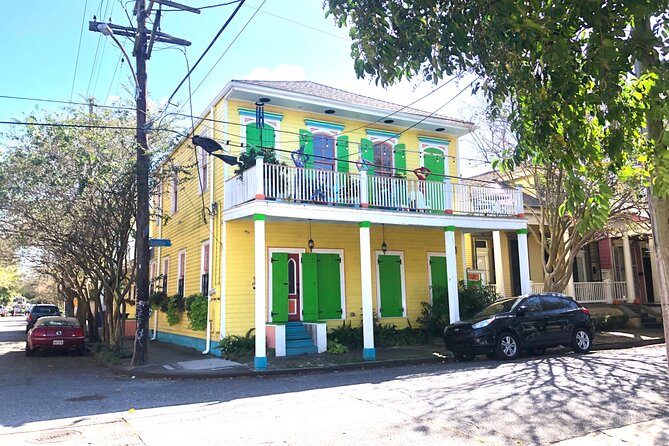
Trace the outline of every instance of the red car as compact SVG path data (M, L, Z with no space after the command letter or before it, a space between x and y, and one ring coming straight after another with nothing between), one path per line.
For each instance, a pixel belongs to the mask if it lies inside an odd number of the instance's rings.
M86 351L84 330L80 325L76 318L72 318L55 316L53 317L41 317L35 324L33 328L28 331L25 352L26 356L32 356L36 350L54 350L58 351L75 350L79 355L83 355Z

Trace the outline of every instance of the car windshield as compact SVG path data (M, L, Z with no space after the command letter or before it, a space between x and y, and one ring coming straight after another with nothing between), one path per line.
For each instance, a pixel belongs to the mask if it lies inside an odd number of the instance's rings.
M495 302L481 311L475 315L475 318L488 316L492 316L497 314L506 313L512 310L519 301L516 297L511 299L506 299Z

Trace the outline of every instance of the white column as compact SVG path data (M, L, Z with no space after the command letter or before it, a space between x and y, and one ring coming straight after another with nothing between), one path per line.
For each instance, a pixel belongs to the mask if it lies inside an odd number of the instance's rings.
M359 182L360 180L359 188L359 192L360 206L363 208L367 208L369 204L369 200L367 174L367 170L361 170L359 173Z
M449 310L450 323L456 322L460 320L458 293L457 266L455 247L455 226L449 226L445 228L445 249L446 257L447 279Z
M564 293L571 297L576 298L576 294L574 282L573 271L573 263L572 267L568 274L570 278L564 291ZM565 240L565 244L569 240L570 236L569 229L564 232L563 239ZM570 256L571 251L567 251L566 256Z
M529 258L527 234L529 232L526 228L517 231L518 256L519 260L520 283L521 287L521 294L529 294L531 291L531 286L529 264Z
M461 256L463 271L463 277L466 284L467 278L467 267L468 269L466 254L466 243L465 232L461 230L460 234L461 244ZM487 281L490 278L486 278ZM472 268L475 269L475 267Z
M370 221L364 221L359 223L360 233L360 256L361 278L361 284L363 331L363 359L367 360L371 360L375 359L375 354L373 330L373 310L372 293L371 258L370 225Z
M256 187L255 200L265 200L264 187L264 158L261 156L256 157L256 158L255 172L256 176Z
M495 274L496 292L502 296L506 296L505 290L504 279L503 261L502 252L501 239L501 235L500 231L493 231L493 244L494 258Z
M648 247L650 254L651 267L652 281L654 300L656 303L659 302L660 288L659 287L659 271L657 271L657 262L654 247L654 239L651 237L649 237L648 242Z
M265 236L265 215L261 214L254 214L254 234L255 248L254 250L255 260L255 352L254 365L256 370L266 370L267 366L266 347L266 277L265 269L266 261Z
M634 275L629 237L628 235L623 235L623 255L624 259L627 300L628 302L632 302L636 299L635 292L635 286Z
M443 181L444 183L444 201L445 205L444 212L447 214L453 214L453 186L449 177L444 177Z

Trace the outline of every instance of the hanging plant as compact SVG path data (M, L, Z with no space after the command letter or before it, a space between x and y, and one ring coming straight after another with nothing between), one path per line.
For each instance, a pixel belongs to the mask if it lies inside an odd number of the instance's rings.
M169 325L173 325L178 324L181 318L181 314L184 310L184 297L178 294L169 297L167 302L166 311L167 321Z
M187 297L185 304L187 316L189 320L189 327L191 330L202 331L206 329L208 317L208 304L206 296L199 294L198 294Z

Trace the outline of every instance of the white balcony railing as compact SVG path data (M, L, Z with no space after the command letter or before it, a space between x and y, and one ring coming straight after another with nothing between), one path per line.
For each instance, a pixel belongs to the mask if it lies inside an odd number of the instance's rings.
M614 300L626 300L626 282L622 281L613 282L609 280L605 280L601 282L574 282L575 294L575 301L582 303L590 303L603 302L610 303Z
M239 175L227 180L225 184L225 210L258 198L317 204L327 204L356 207L370 207L409 212L421 212L503 216L515 216L523 213L522 193L520 189L482 186L478 183L472 184L453 184L447 178L444 182L411 180L403 178L378 175L367 175L366 171L355 174L260 163Z

